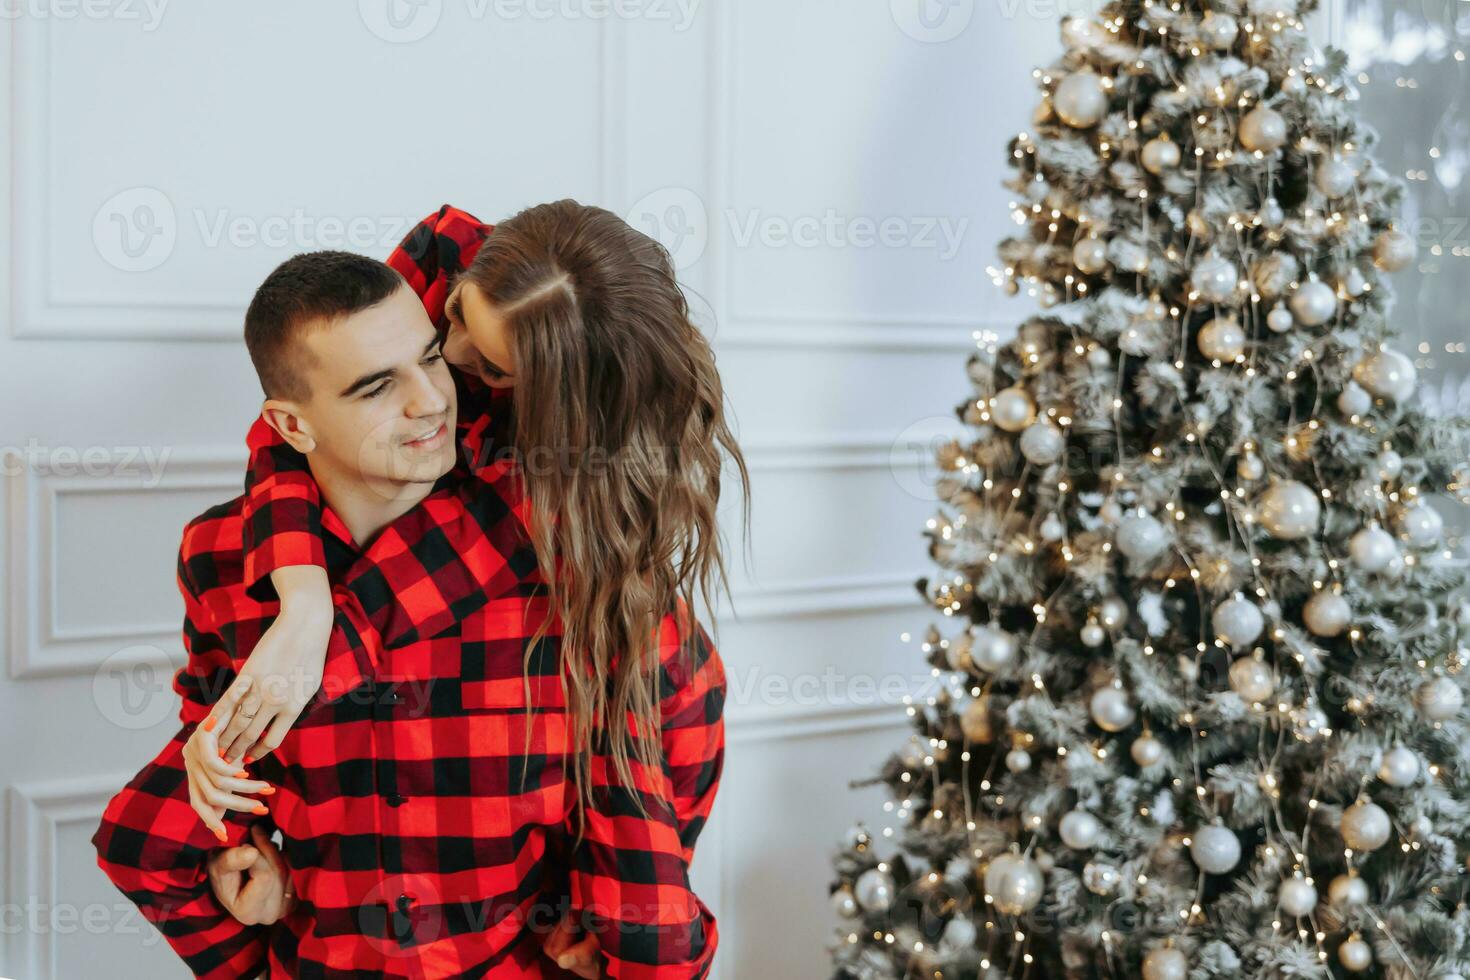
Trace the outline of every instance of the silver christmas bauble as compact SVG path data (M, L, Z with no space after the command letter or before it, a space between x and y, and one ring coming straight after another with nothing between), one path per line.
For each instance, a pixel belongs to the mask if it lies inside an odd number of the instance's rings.
M1108 107L1108 99L1100 77L1089 69L1070 74L1058 84L1052 99L1057 114L1066 124L1075 128L1086 128L1096 125L1104 116Z
M1296 876L1282 882L1278 894L1278 904L1282 911L1293 917L1300 917L1308 915L1315 909L1318 899L1318 894L1314 886L1302 877Z
M895 885L892 877L889 873L878 868L871 868L859 875L854 887L854 894L859 904L867 911L883 911L888 909L893 901Z
M1216 317L1207 322L1201 329L1197 337L1197 346L1201 353L1209 359L1222 362L1232 362L1242 355L1245 349L1246 335L1239 323L1232 317Z
M1239 136L1241 143L1247 150L1265 153L1273 151L1285 143L1287 135L1287 128L1285 120L1279 113L1263 105L1259 105L1241 119L1239 127Z
M1403 746L1397 746L1384 754L1378 773L1380 779L1388 785L1398 788L1408 787L1416 781L1420 772L1420 761L1418 756L1411 750Z
M1308 326L1317 326L1326 323L1335 315L1337 308L1337 297L1332 288L1320 280L1313 279L1300 284L1290 299L1290 309L1296 321Z
M1346 970L1353 972L1363 972L1368 970L1373 963L1371 949L1367 943L1355 935L1342 943L1338 951L1339 961Z
M1349 556L1354 565L1366 572L1375 573L1385 571L1400 555L1397 544L1389 533L1374 522L1356 532L1349 541Z
M999 911L1008 915L1020 915L1035 907L1042 895L1044 884L1042 873L1034 861L1021 855L1006 853L998 856L991 860L984 874L984 888Z
M1235 833L1224 825L1214 824L1199 828L1192 836L1190 850L1193 861L1200 869L1210 874L1225 874L1232 870L1241 858L1241 845Z
M972 948L975 944L978 934L977 926L968 915L961 914L954 917L946 925L942 934L942 942L950 948L955 950Z
M1313 534L1317 529L1321 508L1318 494L1298 481L1284 480L1272 484L1257 498L1255 511L1258 520L1273 537L1284 540L1297 540Z
M1029 753L1022 749L1013 749L1005 756L1005 765L1010 772L1019 774L1028 771L1032 764L1032 759Z
M1130 748L1130 753L1135 763L1140 766L1153 766L1163 760L1164 748L1161 742L1153 736L1147 734L1135 739Z
M1147 561L1155 558L1164 551L1168 544L1168 535L1164 525L1148 513L1135 513L1124 518L1118 524L1115 543L1119 551L1128 558L1139 561Z
M1082 272L1089 275L1099 272L1107 266L1106 249L1106 244L1096 236L1089 235L1080 239L1074 244L1072 254L1074 265Z
M1117 687L1109 686L1101 688L1094 692L1089 703L1090 714L1095 723L1106 732L1122 731L1131 725L1137 715L1125 691Z
M1341 835L1349 848L1360 851L1373 851L1381 847L1388 841L1391 831L1391 824L1387 813L1380 807L1368 800L1361 800L1343 811L1340 824Z
M1373 262L1381 271L1392 272L1401 270L1411 264L1416 257L1417 247L1413 237L1396 229L1387 229L1379 234L1374 243L1373 252Z
M1266 322L1269 329L1276 333L1286 333L1296 324L1294 318L1288 309L1283 304L1278 302L1268 313Z
M1095 816L1083 810L1073 810L1063 816L1059 824L1059 835L1066 846L1075 850L1091 849L1095 844L1102 830L1101 824Z
M1369 898L1368 885L1359 875L1340 874L1329 884L1328 900L1331 905L1340 910L1366 904Z
M1145 956L1142 966L1142 980L1187 980L1188 972L1188 962L1183 953L1176 949L1167 947L1153 950Z
M1041 523L1039 530L1042 539L1048 542L1055 542L1061 540L1065 533L1065 524L1055 512L1048 514Z
M1402 472L1403 462L1401 455L1392 449L1383 449L1376 458L1375 462L1380 480L1386 482L1397 479Z
M1364 388L1355 382L1349 381L1340 392L1336 403L1339 411L1348 416L1361 416L1367 414L1372 407L1372 397Z
M1012 386L996 393L991 401L990 414L992 421L1000 428L1008 432L1019 432L1031 424L1035 417L1036 409L1035 403L1026 389L1018 386Z
M1158 175L1179 165L1181 158L1179 145L1166 137L1161 136L1150 139L1143 147L1141 153L1141 162L1143 167L1152 174Z
M1255 657L1247 656L1237 660L1230 666L1229 677L1232 690L1249 703L1261 703L1270 697L1275 689L1275 677L1270 667Z
M1043 466L1056 462L1062 455L1065 448L1065 440L1060 428L1048 421L1033 422L1020 436L1019 445L1022 455L1034 465Z
M1303 611L1303 620L1309 631L1315 635L1323 637L1335 637L1341 635L1347 628L1351 621L1352 611L1349 602L1337 591L1330 589L1323 589L1316 592L1305 605Z
M1232 47L1238 35L1238 25L1234 17L1229 14L1206 11L1199 25L1200 37L1212 48L1223 51Z
M1353 372L1354 380L1373 395L1402 402L1412 397L1417 385L1417 371L1411 359L1398 351L1385 348L1369 355L1355 365Z
M1356 182L1357 174L1349 164L1339 158L1333 158L1324 162L1317 170L1315 180L1317 187L1329 198L1341 197L1349 192Z
M1233 649L1253 643L1263 632L1265 624L1264 616L1260 608L1239 593L1217 605L1212 616L1212 624L1217 638Z
M1191 275L1191 285L1205 301L1219 303L1231 300L1239 282L1238 271L1234 263L1214 252L1209 252L1195 265Z
M1434 722L1449 720L1457 716L1463 706L1463 693L1457 683L1449 677L1438 677L1423 684L1416 690L1415 703L1421 717Z
M1106 641L1107 634L1103 627L1095 622L1088 622L1080 632L1080 640L1087 648L1098 648Z
M1102 896L1108 895L1115 891L1121 882L1121 872L1114 866L1104 862L1094 860L1089 862L1084 866L1082 876L1084 885L1095 894Z
M1410 546L1422 549L1436 547L1441 543L1443 531L1443 520L1437 510L1425 503L1419 503L1399 511L1397 522L1400 533Z
M1128 621L1129 613L1128 604L1118 596L1108 596L1101 601L1099 608L1099 617L1104 626L1108 628L1118 628Z
M991 625L984 625L975 629L971 649L971 661L981 669L988 672L1000 671L1016 661L1018 650L1017 640L1012 634Z
M846 919L856 918L860 912L860 907L853 894L848 888L842 887L831 894L830 903L833 910L839 917Z

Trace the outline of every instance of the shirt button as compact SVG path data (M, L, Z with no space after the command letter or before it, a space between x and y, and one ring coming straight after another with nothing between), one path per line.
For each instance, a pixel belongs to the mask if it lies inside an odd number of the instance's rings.
M400 794L394 793L387 796L386 801L389 806L396 807L402 806L408 802L408 798Z

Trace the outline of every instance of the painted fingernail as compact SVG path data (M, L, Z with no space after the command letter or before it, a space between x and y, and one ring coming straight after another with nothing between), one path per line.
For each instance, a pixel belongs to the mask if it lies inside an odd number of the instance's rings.
M234 774L236 778L249 778L249 773L244 770L240 770Z
M255 761L253 757L249 755L245 755L243 759L244 764L249 764Z
M276 792L276 788L268 785L259 791L261 795L272 795Z
M216 717L211 715L205 719L201 726L206 732L213 731L217 721Z
M227 843L227 833L222 829L215 829L214 834L221 843Z
M258 804L251 812L258 815L264 815L269 812L266 806L262 804Z
M222 759L227 759L228 755L227 754L227 750L221 749L219 752L219 757Z

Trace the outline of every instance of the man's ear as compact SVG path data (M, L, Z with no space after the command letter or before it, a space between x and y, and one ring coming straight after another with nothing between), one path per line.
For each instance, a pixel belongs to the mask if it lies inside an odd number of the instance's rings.
M316 441L308 423L301 415L299 405L292 401L267 398L263 404L262 415L266 421L291 447L304 454L308 454L316 449Z

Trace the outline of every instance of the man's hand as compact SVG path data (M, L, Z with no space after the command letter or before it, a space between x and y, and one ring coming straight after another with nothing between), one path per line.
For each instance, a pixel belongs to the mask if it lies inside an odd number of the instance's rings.
M294 906L294 897L290 890L290 879L284 860L263 827L258 824L251 828L253 844L223 850L213 856L208 864L208 875L215 895L236 920L246 925L270 925L286 915Z
M325 570L314 566L294 566L273 571L271 578L281 599L280 613L248 656L237 677L217 703L204 724L216 733L222 755L237 769L241 761L254 761L277 748L321 685L333 621L333 603Z
M580 933L570 915L565 915L553 930L544 943L543 950L560 967L588 980L597 980L603 976L604 959L594 936L588 934L579 938Z

